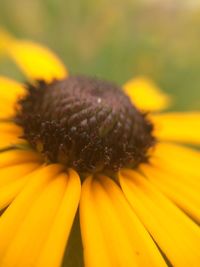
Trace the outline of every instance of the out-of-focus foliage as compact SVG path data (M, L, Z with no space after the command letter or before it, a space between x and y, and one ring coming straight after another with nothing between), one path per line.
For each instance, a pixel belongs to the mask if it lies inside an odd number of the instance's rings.
M68 66L71 73L80 73L96 75L122 83L131 77L137 75L147 75L154 80L165 90L171 93L175 93L178 103L176 108L200 108L200 55L199 51L200 37L200 5L192 0L172 1L153 0L149 1L117 0L101 0L97 1L89 0L74 1L56 0L8 0L0 2L0 24L5 26L9 30L19 36L34 39L47 44L57 52ZM5 73L11 64L7 62L3 67L0 63L0 69Z

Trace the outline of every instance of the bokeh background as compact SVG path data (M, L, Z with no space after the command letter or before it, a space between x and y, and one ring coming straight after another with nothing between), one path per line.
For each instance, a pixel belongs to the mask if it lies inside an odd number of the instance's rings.
M40 41L55 50L67 65L72 74L80 73L98 76L122 84L128 79L134 76L143 75L150 77L164 90L174 95L174 109L200 109L200 0L194 0L88 0L7 0L0 3L0 24L17 36ZM20 74L8 60L0 60L0 73L20 78Z
M173 109L180 110L200 109L200 0L97 0L0 0L0 25L19 37L35 40L47 45L59 54L68 67L70 72L74 74L79 73L101 77L122 84L129 79L135 76L147 76L156 82L160 88L174 96ZM65 258L65 265L78 267L82 266L78 227L74 227L69 251ZM5 74L18 79L23 77L14 65L7 58L0 58L0 74Z

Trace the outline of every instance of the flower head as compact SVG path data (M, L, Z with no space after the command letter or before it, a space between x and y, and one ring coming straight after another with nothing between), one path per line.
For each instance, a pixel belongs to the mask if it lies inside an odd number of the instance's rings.
M154 139L152 135L153 126L143 113L136 109L128 98L119 87L113 84L93 78L77 76L69 76L68 78L48 84L44 82L40 82L35 86L29 85L27 89L28 92L26 96L18 102L19 110L14 121L24 129L24 138L37 149L37 148L52 162L59 162L68 167L72 167L81 172L97 172L107 170L117 170L124 166L132 165L134 167L147 160L147 151L154 143Z
M161 92L149 81L143 78L132 79L121 88L113 83L83 76L70 76L62 63L51 51L31 42L17 40L10 36L1 34L0 39L6 40L6 45L2 45L4 53L12 58L28 77L28 83L23 84L4 77L0 77L0 208L2 212L0 219L0 267L47 267L60 267L78 206L85 265L94 267L133 266L199 266L200 262L198 247L200 243L200 230L198 225L200 221L200 174L198 168L200 161L200 153L177 143L200 144L200 112L180 113L157 113L168 105L170 99Z

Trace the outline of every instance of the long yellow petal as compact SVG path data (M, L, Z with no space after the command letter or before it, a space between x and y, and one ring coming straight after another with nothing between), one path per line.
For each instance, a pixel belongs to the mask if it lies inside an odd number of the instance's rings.
M5 266L2 262L3 258L6 254L9 247L17 234L31 207L33 207L38 198L55 177L61 172L62 168L60 165L48 165L50 166L43 167L39 170L37 170L31 174L30 174L29 178L29 182L27 184L20 193L6 210L0 218L0 265L1 267ZM13 266L11 263L6 266ZM43 211L45 214L45 209Z
M8 103L15 103L18 98L22 96L26 93L26 91L23 85L23 84L20 83L16 81L6 77L0 76L0 98L6 101L8 101Z
M102 190L102 186L96 181L93 182L94 201L99 214L99 219L101 227L107 246L106 246L109 254L110 262L111 262L110 266L122 266L124 265L128 267L137 266L137 254L133 247L131 246L131 242L126 234L126 230L123 226L121 222L117 223L119 219L113 206L108 196L104 190Z
M81 189L80 179L78 175L73 170L69 170L68 177L63 173L64 178L68 180L67 186L62 200L60 206L50 229L48 237L36 262L35 267L41 267L48 266L57 267L61 266L62 259L71 228L79 202ZM54 247L56 243L56 248Z
M0 169L0 187L8 184L15 181L21 177L28 174L30 172L35 169L38 165L37 163L33 163L29 162L29 163L18 164L16 165L10 166L3 168Z
M173 174L162 169L158 167L145 164L145 165L141 166L141 169L145 176L154 184L175 203L185 211L193 218L200 223L200 175L198 181L193 180L192 177L185 176L178 174Z
M6 167L18 164L29 162L42 162L42 157L36 152L29 150L21 150L17 149L15 150L11 150L0 153L0 169L4 167Z
M80 214L81 232L83 244L84 254L85 266L88 267L102 267L100 266L109 267L110 265L109 254L105 246L106 244L101 228L98 216L96 207L94 202L94 198L92 194L92 179L90 178L83 183L82 190L80 205Z
M183 113L171 113L152 115L152 119L154 123L155 127L155 136L159 139L161 140L172 141L180 142L192 144L200 144L200 112L187 112Z
M198 166L200 166L200 154L199 152L189 148L174 144L173 144L161 142L156 145L155 149L153 149L152 154L150 159L151 163L157 166L159 163L159 167L163 167L162 168L175 174L179 173L181 175L196 178L199 182L199 170Z
M38 79L42 79L48 82L52 81L54 79L61 79L67 76L67 71L63 64L54 53L47 48L33 42L28 41L24 40L18 40L1 30L0 33L0 39L3 44L4 41L4 45L2 45L2 50L8 54L17 64L28 77L29 79L33 80Z
M13 123L0 123L0 149L1 149L17 144L26 143L26 141L20 138L23 134L23 131L21 127L19 127Z
M20 144L26 144L26 142L25 142L21 139L20 139L14 135L12 134L1 134L0 132L0 149L4 149L8 147Z
M2 100L4 99L1 97L0 96L1 101L4 101L1 105L0 108L0 119L9 119L13 117L14 117L15 113L15 111L14 104L7 101Z
M29 180L29 175L32 171L38 167L39 167L39 164L34 164L36 165L27 166L23 166L26 171L28 170L28 175L26 174L16 173L18 174L14 177L13 181L7 183L2 186L0 186L0 209L3 209L10 204L17 195L22 189ZM33 168L30 168L31 166ZM28 166L29 168L27 168ZM17 179L16 177L17 175ZM6 178L5 180L7 180Z
M83 239L85 260L86 266L157 266L166 266L166 265L153 241L145 229L131 210L120 189L109 178L102 176L97 180L90 178L84 183L80 207L81 223L81 230ZM99 253L95 253L97 248Z
M188 218L185 214L163 195L155 187L139 174L130 170L124 170L120 172L120 183L125 194L130 203L132 208L136 213L144 225L173 266L182 267L195 266L199 266L200 262L199 246L200 242L200 228Z
M18 136L22 134L22 128L13 123L1 122L0 123L0 133L14 134L18 135Z
M99 177L101 185L106 192L110 199L115 210L118 215L123 226L126 231L127 236L129 237L129 241L137 256L137 266L157 266L161 267L166 265L161 255L152 239L135 214L131 209L126 200L120 188L110 179L104 176Z
M123 86L126 93L130 98L133 104L134 104L140 109L146 111L158 111L164 109L168 107L170 103L170 98L164 93L160 91L157 87L152 81L142 77L138 77L129 81Z
M48 183L41 193L38 194L32 206L30 206L24 219L8 247L7 250L1 259L1 266L15 266L24 267L33 266L36 259L39 253L43 243L47 236L51 225L63 197L66 186L67 181L66 177L58 176L53 179L50 183Z
M8 118L13 117L16 111L15 109L16 107L16 103L19 98L25 95L25 90L22 84L19 83L13 80L9 79L5 77L0 76L0 99L1 103L0 108L0 119L4 118Z

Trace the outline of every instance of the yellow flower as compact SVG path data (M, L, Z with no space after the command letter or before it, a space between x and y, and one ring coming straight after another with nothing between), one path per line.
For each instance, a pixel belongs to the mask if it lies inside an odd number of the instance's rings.
M59 59L49 50L29 41L17 40L2 33L0 39L6 41L0 46L2 51L15 61L29 80L29 84L25 85L4 77L0 77L0 208L2 212L0 219L0 267L60 267L78 205L85 266L95 267L138 266L166 266L195 267L200 266L200 232L198 224L200 220L200 153L177 143L200 145L200 112L178 113L157 113L169 105L169 98L151 83L143 78L134 79L123 86L124 92L131 98L129 99L120 91L119 98L123 100L118 102L118 94L111 93L115 86L95 79L71 77ZM72 145L77 146L72 140L83 141L78 121L73 132L70 127L64 111L66 100L70 106L71 92L66 97L66 91L73 88L77 101L83 106L88 97L96 101L94 105L102 105L103 111L110 104L112 115L103 130L115 129L111 134L104 133L109 140L105 148L94 142L89 155L84 142L81 157ZM64 143L64 149L61 154L61 141L65 140L59 131L58 124L63 126L63 119L68 126L66 138L70 138L70 147ZM113 142L115 135L119 133L114 126L121 120L119 106L124 122L122 131L124 135ZM132 140L125 135L129 126L135 128ZM46 123L43 133L42 124L37 115ZM119 153L119 159L115 154L119 147L124 148ZM124 156L130 155L130 162L124 162ZM128 141L133 142L135 150L130 149ZM56 128L47 128L47 117L50 127L56 123ZM94 151L108 151L98 156ZM116 171L106 169L106 167L112 167L112 161ZM90 88L97 87L94 97ZM89 173L90 163L95 164ZM68 132L72 131L76 139ZM92 115L97 116L92 108ZM90 91L85 94L85 88ZM130 108L130 101L134 105ZM52 163L56 161L65 163Z

